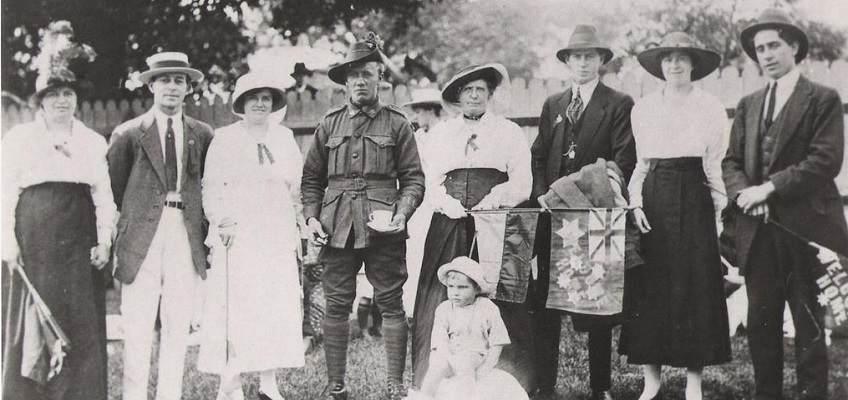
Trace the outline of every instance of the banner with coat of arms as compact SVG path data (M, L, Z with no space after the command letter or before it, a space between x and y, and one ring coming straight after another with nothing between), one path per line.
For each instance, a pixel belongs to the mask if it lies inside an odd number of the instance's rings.
M551 239L551 259L549 292L546 307L583 314L610 315L622 312L624 283L625 237L626 210L622 208L595 208L587 209L552 210Z

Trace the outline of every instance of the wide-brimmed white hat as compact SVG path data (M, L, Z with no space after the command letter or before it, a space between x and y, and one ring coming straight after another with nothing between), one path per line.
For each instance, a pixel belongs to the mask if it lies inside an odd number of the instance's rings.
M232 110L234 114L240 115L244 114L244 108L245 94L256 89L267 89L271 91L273 101L271 112L279 110L285 106L286 102L286 97L284 92L276 82L265 74L260 74L251 72L241 76L237 81L233 94Z
M447 285L447 276L449 272L454 271L459 272L467 276L479 286L482 294L488 294L490 285L486 281L484 276L485 274L483 268L478 262L471 259L468 257L462 256L456 258L452 261L440 267L437 272L438 279L443 285Z
M139 74L138 80L146 84L155 76L164 73L184 73L188 76L189 80L197 82L203 79L203 73L196 69L190 67L188 60L188 56L184 53L178 52L164 52L151 55L146 60L149 69Z
M401 105L404 107L429 106L435 106L442 107L441 94L439 90L434 88L425 88L413 90L411 94L412 100Z

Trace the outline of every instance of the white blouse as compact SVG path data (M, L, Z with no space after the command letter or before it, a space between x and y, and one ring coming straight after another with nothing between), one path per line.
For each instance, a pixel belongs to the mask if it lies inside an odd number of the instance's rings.
M15 211L21 192L28 187L47 182L67 182L88 184L95 208L98 243L110 243L116 214L116 209L111 189L106 157L107 145L104 137L92 130L76 119L72 120L72 127L70 136L57 137L47 130L46 121L37 117L34 121L16 126L8 132L2 140L2 183L3 193L2 206L4 251L11 249L18 244L14 233L15 221Z
M455 201L446 191L443 185L447 173L455 169L472 168L492 168L508 173L509 180L492 188L490 195L499 197L498 205L513 207L529 198L532 184L531 163L531 156L528 142L524 133L518 125L502 117L487 112L477 123L467 123L461 114L456 117L442 121L430 130L426 148L427 166L427 194L432 200L434 205L444 204L443 201ZM468 141L474 136L471 146Z
M637 162L628 187L631 206L639 207L643 206L642 189L644 181L649 169L651 159L662 159L682 157L701 157L708 184L714 189L710 191L716 212L720 212L726 206L725 188L721 174L721 163L728 147L729 135L729 122L723 105L716 97L694 87L682 103L674 104L666 100L661 89L637 101L631 112L632 129L636 144Z
M210 223L209 237L217 238L217 227L222 220L229 219L235 222L258 215L263 215L269 218L280 218L279 223L291 223L291 227L304 226L300 189L303 163L303 158L291 130L278 124L270 124L263 142L257 141L247 130L243 121L217 129L206 158L206 169L202 184L203 192L204 211ZM279 210L283 215L270 214L281 205L290 205L290 211ZM260 143L267 147L267 152L259 148ZM269 198L274 204L267 204ZM290 218L295 220L283 221Z

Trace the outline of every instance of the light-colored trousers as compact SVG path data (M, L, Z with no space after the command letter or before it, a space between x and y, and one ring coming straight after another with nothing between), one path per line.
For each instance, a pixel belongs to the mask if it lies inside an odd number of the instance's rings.
M172 207L164 207L162 216L148 252L133 283L123 285L121 310L124 330L123 400L146 400L156 317L158 312L161 321L157 400L179 400L181 396L187 341L197 296L200 279L194 268L182 211Z

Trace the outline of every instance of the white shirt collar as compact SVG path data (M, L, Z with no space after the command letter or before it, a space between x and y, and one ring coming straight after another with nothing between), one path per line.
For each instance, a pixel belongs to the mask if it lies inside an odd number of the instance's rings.
M599 77L597 77L584 84L578 84L572 80L572 101L577 94L578 89L584 105L584 108L591 98L593 93L597 86L599 82Z
M183 117L181 111L179 111L173 115L168 115L163 112L155 106L151 108L157 123L157 128L158 126L163 133L167 126L167 119L169 118L173 119L173 126L175 130L181 130Z
M776 80L769 79L769 88L776 81L778 85L777 90L781 93L786 93L786 91L792 91L796 85L800 77L800 70L796 67L792 69L792 70ZM777 97L782 97L779 93Z

